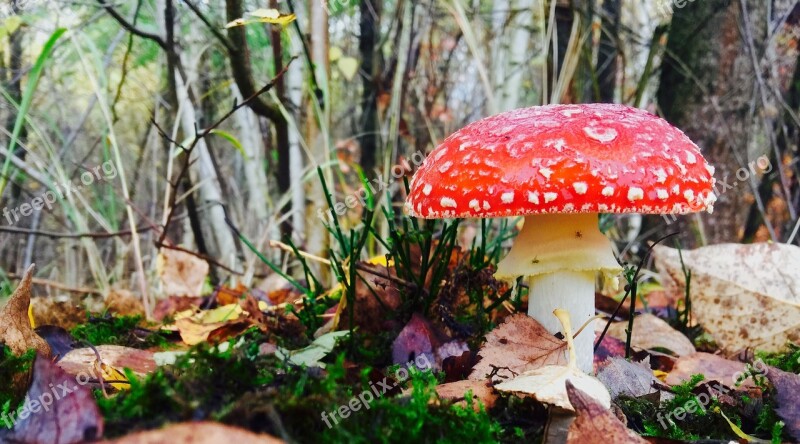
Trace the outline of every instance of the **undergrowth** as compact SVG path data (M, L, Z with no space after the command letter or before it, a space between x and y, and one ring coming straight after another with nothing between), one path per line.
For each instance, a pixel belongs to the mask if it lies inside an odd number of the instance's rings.
M505 436L517 436L521 432L514 427L505 429L482 408L463 407L437 401L434 388L438 381L432 373L419 371L411 372L407 394L387 393L348 415L327 427L321 413L337 411L365 390L369 390L376 371L367 368L355 375L349 373L343 354L329 358L326 370L295 367L274 357L259 355L256 341L251 338L226 347L213 348L206 345L196 346L173 365L160 368L143 380L138 380L130 373L131 389L108 400L97 392L98 402L105 418L107 436L114 437L139 429L153 428L169 422L209 419L287 438L297 442L363 443L382 442L497 442Z
M142 327L142 316L104 317L94 317L90 316L86 323L73 328L70 333L77 342L94 345L116 345L142 349L154 347L164 347L169 343L165 335L158 331L153 331Z

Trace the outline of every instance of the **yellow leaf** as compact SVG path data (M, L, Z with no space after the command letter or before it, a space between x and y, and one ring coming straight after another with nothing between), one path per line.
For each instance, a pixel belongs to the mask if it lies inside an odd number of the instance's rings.
M329 58L330 62L335 62L343 56L343 51L338 47L334 46L329 49Z
M281 15L279 11L275 9L270 9L260 8L247 14L262 19L278 19Z
M125 375L120 371L111 366L99 361L95 361L95 368L97 373L101 378L115 389L121 391L130 389L130 383Z
M210 324L235 320L243 313L243 310L239 304L234 303L203 312L202 312L197 320L198 321L204 324Z
M226 24L225 28L230 28L234 27L243 26L249 23L251 23L242 18L238 18Z
M259 22L264 22L272 24L276 24L284 26L296 20L296 14L288 14L286 15L281 15L275 18L259 18Z
M355 76L358 70L359 64L358 60L352 57L345 56L340 58L337 63L339 69L348 81L352 80Z

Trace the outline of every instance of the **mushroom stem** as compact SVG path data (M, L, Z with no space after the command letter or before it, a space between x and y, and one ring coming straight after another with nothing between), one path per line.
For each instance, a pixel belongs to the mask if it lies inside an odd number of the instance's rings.
M528 314L539 322L551 333L563 332L560 323L553 316L553 310L559 308L567 310L576 325L581 325L594 315L594 298L597 272L616 275L622 270L614 257L610 241L599 230L597 213L574 213L570 214L545 214L528 216L510 252L498 265L496 277L510 279L526 275L530 286ZM589 328L575 339L578 366L583 372L592 373L594 329Z
M530 287L529 296L528 315L536 320L551 333L561 332L565 337L573 332L565 330L561 321L553 315L555 310L566 311L571 319L579 326L594 316L595 312L595 302L594 298L596 277L596 272L585 272L563 271L529 277L528 283ZM575 357L570 356L571 365L576 365L580 370L590 375L593 371L593 360L594 322L591 322L581 334L574 338L574 351Z

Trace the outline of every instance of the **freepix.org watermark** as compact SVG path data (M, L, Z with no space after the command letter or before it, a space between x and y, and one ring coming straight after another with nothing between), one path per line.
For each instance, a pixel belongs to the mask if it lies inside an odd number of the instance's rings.
M747 182L753 176L763 175L769 173L773 170L773 166L770 160L767 156L761 156L755 160L748 163L747 167L741 167L735 173L735 180L730 180L728 173L721 179L716 179L713 189L714 200L716 200L722 195L738 187L740 183ZM692 211L699 211L706 207L706 201L697 196L694 200L689 203ZM661 216L666 222L669 225L676 221L678 215L674 214L665 214Z
M49 383L50 391L45 391L39 395L36 399L33 399L27 394L24 401L14 412L0 414L0 420L7 428L11 429L20 420L26 420L29 416L51 411L51 407L56 403L68 397L79 389L79 386L84 386L99 379L94 368L88 372L82 371L76 376L73 384L70 380L59 384ZM36 359L43 359L39 357Z
M112 180L117 177L118 173L116 165L110 160L91 169L86 170L80 174L79 181L74 182L66 181L62 184L55 184L51 190L48 190L38 195L29 201L12 208L4 207L2 211L2 215L8 225L13 225L18 222L23 218L31 216L35 212L41 211L46 207L48 211L52 210L53 204L75 192L82 190L86 186L91 186L95 181Z
M354 412L361 410L362 406L366 411L370 408L370 404L376 399L381 397L394 388L406 382L412 374L422 371L427 371L432 368L432 364L425 354L420 354L415 359L400 367L394 373L395 380L392 384L386 376L375 384L370 381L370 387L351 399L348 403L342 405L330 412L321 412L321 418L329 429L338 424L339 420L343 420L347 418Z
M700 411L705 412L707 407L715 399L707 393L703 392L681 405L663 415L660 411L657 414L657 419L662 428L668 429L670 425L675 425L675 421L683 421L690 414ZM769 368L763 360L758 359L743 372L738 372L733 375L733 380L734 386L738 386L750 377L756 379L765 377L769 371ZM722 395L726 395L733 390L718 382L710 383L709 387Z

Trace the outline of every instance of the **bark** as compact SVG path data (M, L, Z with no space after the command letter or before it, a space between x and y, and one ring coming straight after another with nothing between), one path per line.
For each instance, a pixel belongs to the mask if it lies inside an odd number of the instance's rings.
M278 159L276 175L279 194L284 194L288 192L291 186L290 165L290 148L288 123L277 107L268 103L262 96L250 102L250 108L257 114L270 120L274 126ZM257 86L253 77L248 46L244 27L232 27L226 31L231 44L228 49L231 68L234 80L241 93L245 97L251 97L261 86ZM230 22L244 16L244 6L242 0L226 0L226 20ZM291 233L291 224L282 224L282 232L286 235ZM291 210L288 204L281 211L284 215ZM280 59L279 57L276 61L276 67Z
M601 34L598 51L597 71L599 95L597 99L601 102L609 103L613 103L615 100L617 80L617 60L619 53L618 47L622 0L604 0L603 7Z
M379 134L378 111L378 95L381 90L380 67L378 48L383 2L374 0L361 0L360 7L360 25L359 48L361 60L362 90L360 129L358 139L361 151L361 157L360 161L362 168L370 179L374 177L380 139Z
M750 184L736 179L736 172L760 154L752 149L756 139L764 135L764 126L760 116L751 114L752 101L757 95L757 79L761 68L753 66L748 40L741 31L746 25L752 30L753 48L758 59L763 53L767 23L767 3L762 0L706 0L687 3L685 7L675 9L672 21L657 99L664 116L672 123L685 131L687 135L699 145L705 157L716 169L716 180L737 185L732 189L718 188L720 192L712 215L705 213L700 214L697 229L701 239L713 243L738 241L741 237L752 194L748 189ZM745 1L749 14L745 24L740 1Z

